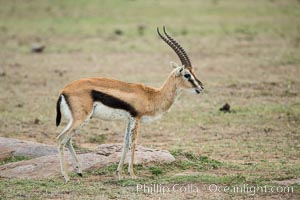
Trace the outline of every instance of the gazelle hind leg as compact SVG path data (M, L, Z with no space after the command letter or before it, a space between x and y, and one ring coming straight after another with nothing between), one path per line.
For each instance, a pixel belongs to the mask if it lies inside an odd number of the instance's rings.
M66 145L70 152L74 161L76 166L77 174L82 177L82 166L77 156L72 144L72 135L67 142Z
M69 177L67 173L67 166L64 155L64 148L66 144L75 162L77 168L77 172L80 176L82 173L82 169L71 142L72 135L76 132L77 132L78 127L79 129L83 124L87 123L92 116L94 111L93 107L88 107L90 106L84 105L87 107L83 107L83 105L74 103L72 105L72 110L77 112L71 112L71 110L70 106L67 102L65 96L66 95L62 95L61 103L60 106L63 114L68 120L69 118L69 123L67 126L57 138L59 155L61 171L62 176L64 177L67 182L69 179ZM86 110L91 110L90 115L85 112ZM66 98L69 99L70 101L70 98Z
M67 126L57 138L58 148L60 164L61 173L67 183L69 181L69 177L67 173L67 166L64 155L64 147L67 141L67 137L72 130L72 120L70 120L69 124Z
M72 156L75 161L74 155L77 158L76 154L73 148L70 140L71 140L72 136L75 132L75 131L82 123L82 121L77 120L73 121L71 119L69 123L67 126L64 130L57 138L59 155L61 171L61 173L67 183L70 179L67 172L67 164L65 160L64 153L64 148L66 145L67 144L68 149L69 149ZM72 150L71 148L72 146Z
M71 136L67 141L66 145L69 150L74 161L76 166L77 174L82 177L82 166L77 156L72 144L72 134ZM88 124L88 123L92 116L94 112L94 110L96 106L94 106L94 108L91 112L83 122L84 123L76 123L78 124L78 128L76 128L75 132L76 134L79 130L81 128L87 124Z
M128 125L126 129L125 134L123 145L123 147L120 160L118 166L117 171L119 180L122 179L123 167L127 152L128 152L129 145L130 139L130 135L134 126L135 122L134 119L130 119Z

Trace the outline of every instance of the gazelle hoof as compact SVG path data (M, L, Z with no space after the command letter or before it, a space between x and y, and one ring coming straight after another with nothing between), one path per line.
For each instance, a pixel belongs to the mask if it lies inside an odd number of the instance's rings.
M66 183L70 180L69 176L63 176L63 178L64 178Z
M118 179L118 180L122 180L123 178L122 173L119 172L121 171L117 171Z

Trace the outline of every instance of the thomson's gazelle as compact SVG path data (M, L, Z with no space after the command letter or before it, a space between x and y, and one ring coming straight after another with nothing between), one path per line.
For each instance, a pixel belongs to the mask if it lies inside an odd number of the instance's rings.
M149 87L141 84L128 83L117 80L106 78L89 78L77 80L67 85L60 93L57 103L57 110L56 125L59 126L61 119L61 111L69 121L68 125L57 138L58 143L61 169L62 176L68 181L69 177L66 170L66 163L64 157L64 146L66 145L70 152L76 164L77 172L82 177L82 172L81 165L72 146L72 136L81 125L87 122L93 117L108 120L125 120L128 124L125 134L122 152L117 171L119 179L122 177L122 169L128 148L131 152L131 157L128 169L131 177L135 177L133 169L134 157L138 133L138 129L140 122L149 121L156 118L168 110L173 103L180 90L184 90L199 94L203 89L202 83L196 78L190 61L188 56L182 47L171 37L167 34L164 27L163 29L165 36L161 35L158 28L157 31L159 36L163 40L176 52L181 61L182 65L178 65L174 63L170 63L174 69L160 88Z

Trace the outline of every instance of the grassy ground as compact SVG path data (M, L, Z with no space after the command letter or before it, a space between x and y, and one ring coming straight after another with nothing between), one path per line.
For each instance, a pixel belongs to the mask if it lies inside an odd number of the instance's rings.
M0 85L0 136L24 139L55 145L55 137L63 127L55 128L55 105L59 90L66 84L75 79L98 76L111 77L130 82L138 82L154 86L160 86L171 70L168 66L169 61L179 61L174 54L156 35L156 27L166 25L168 29L182 44L189 54L199 78L205 85L205 92L199 97L184 93L175 104L170 113L166 114L161 121L140 128L139 144L149 147L169 150L177 157L177 161L171 165L136 166L135 169L140 178L136 180L127 179L122 181L115 181L115 166L87 172L83 178L78 178L73 174L71 183L65 184L60 177L43 180L0 179L0 196L5 199L10 198L20 199L25 198L80 199L84 198L113 199L169 199L204 198L227 199L254 198L250 193L218 192L210 192L204 189L210 184L221 186L239 186L245 184L252 186L277 186L273 181L300 178L300 131L300 93L300 48L299 1L294 0L284 1L277 0L245 1L232 0L224 1L213 0L197 1L97 1L93 1L17 1L1 1L0 12ZM122 143L125 124L92 120L76 138L77 147L92 149L100 143ZM165 186L194 184L204 190L200 193L172 192L167 194L140 192L135 191L138 184L161 184ZM258 199L299 198L300 194L299 185L293 184L294 193L262 192L253 195ZM46 44L45 52L41 54L29 53L32 43ZM232 113L223 113L218 110L227 101L232 107ZM19 160L11 158L8 162Z

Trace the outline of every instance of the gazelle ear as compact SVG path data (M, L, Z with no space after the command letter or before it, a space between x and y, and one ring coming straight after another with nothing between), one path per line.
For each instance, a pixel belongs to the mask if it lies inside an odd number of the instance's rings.
M181 67L176 63L171 61L169 65L171 66L169 67L176 68Z
M171 61L170 63L170 67L177 69L176 72L176 77L180 76L183 69L184 69L184 65L179 65L176 63Z

